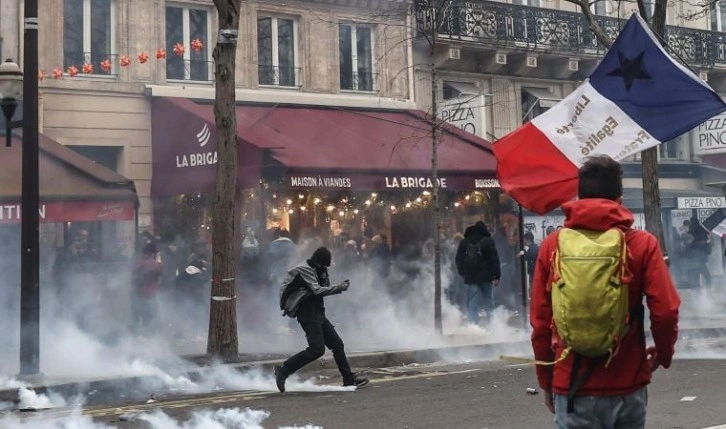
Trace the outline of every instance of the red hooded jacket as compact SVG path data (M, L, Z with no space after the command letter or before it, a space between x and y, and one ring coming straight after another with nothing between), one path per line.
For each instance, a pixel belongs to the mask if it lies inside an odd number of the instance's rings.
M562 208L566 216L565 227L570 228L603 231L615 227L626 231L626 242L630 253L629 268L633 276L629 291L631 308L643 302L643 296L650 311L651 329L659 361L663 367L668 368L672 360L678 329L677 325L680 300L656 238L648 232L630 229L634 221L632 213L616 201L600 199L585 199L564 204ZM644 328L638 317L632 316L632 327L621 341L619 349L606 368L603 358L595 362L585 357L581 357L580 372L590 365L595 365L591 376L577 392L577 396L612 396L629 394L648 384L651 379L651 371L647 362ZM531 291L530 321L533 328L531 339L536 360L552 362L564 349L554 327L551 302L552 260L557 247L558 233L553 233L544 240L539 250ZM553 367L537 365L537 376L540 387L565 396L569 389L574 357L574 353Z

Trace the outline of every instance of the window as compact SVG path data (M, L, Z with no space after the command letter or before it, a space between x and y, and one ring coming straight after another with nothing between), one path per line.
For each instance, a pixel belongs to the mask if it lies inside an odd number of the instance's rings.
M663 143L659 147L659 153L660 159L669 159L673 160L675 159L679 159L679 147L680 137Z
M592 11L595 15L603 16L607 16L608 15L607 8L607 1L609 0L595 0L591 7Z
M711 29L713 31L726 31L726 1L721 0L716 2L711 3L710 7Z
M512 4L517 5L529 6L534 7L540 7L540 0L512 0Z
M340 81L341 89L347 90L368 91L374 91L374 86L375 76L373 68L373 34L371 26L350 24L340 24L339 29L340 77Z
M166 11L166 21L167 79L178 80L210 81L212 74L211 70L212 64L209 45L210 38L210 15L206 9L201 9L178 6L167 6ZM174 46L178 43L185 45L185 50L183 56L179 56L173 53ZM198 51L191 48L192 42L197 39L202 42L202 49Z
M522 87L521 92L522 120L523 124L544 113L560 101L548 89L531 87Z
M290 18L266 17L259 17L257 25L258 62L259 84L289 87L298 86L297 49L297 24L295 20Z
M86 62L94 66L94 73L101 73L100 63L105 60L109 60L112 64L111 74L115 69L114 53L115 47L115 3L111 0L64 0L63 25L64 70L73 65L79 68Z

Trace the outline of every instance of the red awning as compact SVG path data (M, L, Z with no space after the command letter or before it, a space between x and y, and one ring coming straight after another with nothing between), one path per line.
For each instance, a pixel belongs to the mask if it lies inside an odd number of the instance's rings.
M238 131L243 150L252 152L251 147L259 149L286 169L288 187L309 189L391 190L413 188L431 188L431 122L425 113L419 111L363 110L323 107L262 105L238 105L237 110ZM441 186L454 190L467 190L498 187L495 179L496 163L489 142L443 123L437 158ZM161 99L155 102L155 109L161 108L194 114L197 119L177 116L174 123L178 127L185 127L188 134L207 125L213 128L212 104L180 99ZM168 146L167 142L157 140L155 131L155 163L154 180L170 181L155 168L158 162L170 163L169 157L164 153L163 159L156 159L157 145ZM247 174L255 172L253 166L248 165ZM197 182L207 183L207 179L197 178ZM155 118L154 129L160 126Z
M62 222L124 220L133 220L138 202L134 182L91 160L90 160L41 134L39 140L40 220L45 223ZM10 149L4 146L0 147L0 224L20 222L20 205L22 189L22 138L14 136Z

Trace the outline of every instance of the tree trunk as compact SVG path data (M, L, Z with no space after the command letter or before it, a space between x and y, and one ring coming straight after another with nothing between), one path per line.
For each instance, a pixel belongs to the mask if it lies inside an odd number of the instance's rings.
M215 62L215 100L214 111L216 123L218 157L212 227L213 264L210 317L207 350L208 355L225 359L236 357L238 353L238 339L236 313L235 246L235 206L238 144L237 139L235 104L235 62L237 33L239 25L240 0L215 0L219 18L220 33L213 55ZM224 36L230 31L234 32L232 37Z
M441 267L441 242L440 207L440 187L438 181L438 146L441 132L438 122L438 91L437 74L434 54L435 52L435 45L436 31L434 27L431 43L431 55L432 61L431 65L432 91L432 124L431 128L432 138L432 175L433 187L432 198L434 230L434 313L435 331L441 335L443 332L442 321L442 290Z

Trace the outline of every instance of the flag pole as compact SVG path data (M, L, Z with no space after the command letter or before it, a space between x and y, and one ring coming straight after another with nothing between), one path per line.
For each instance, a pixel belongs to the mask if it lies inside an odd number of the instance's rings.
M519 245L520 249L519 253L520 263L520 275L522 299L522 318L523 328L527 331L528 323L528 296L527 277L524 244L524 221L522 205L518 201L518 217Z

